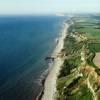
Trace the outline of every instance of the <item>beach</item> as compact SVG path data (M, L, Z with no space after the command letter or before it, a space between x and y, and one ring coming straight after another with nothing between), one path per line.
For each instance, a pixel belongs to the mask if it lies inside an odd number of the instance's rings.
M61 34L61 38L60 36L59 41L52 55L53 56L57 58L54 60L54 62L49 65L50 70L49 71L49 72L44 84L44 89L41 100L54 100L56 89L56 83L57 77L59 73L61 67L64 61L61 57L56 57L58 54L59 53L60 53L63 48L64 44L64 40L67 34L66 35L67 31L68 27L69 27L67 23L64 25L64 29L62 33Z

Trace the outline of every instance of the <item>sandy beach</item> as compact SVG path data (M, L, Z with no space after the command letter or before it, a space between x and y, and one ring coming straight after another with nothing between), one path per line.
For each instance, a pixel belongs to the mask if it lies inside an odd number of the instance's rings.
M56 82L58 74L59 74L60 68L62 66L63 62L63 60L59 57L58 56L52 64L50 64L50 68L49 73L45 81L44 86L44 93L41 100L54 100L54 96L56 91ZM62 33L61 34L61 38L60 36L59 41L52 55L53 56L57 56L58 53L63 49L64 43L64 38L65 38L67 34L66 35L67 31L68 28L70 26L66 23L64 27L64 29Z

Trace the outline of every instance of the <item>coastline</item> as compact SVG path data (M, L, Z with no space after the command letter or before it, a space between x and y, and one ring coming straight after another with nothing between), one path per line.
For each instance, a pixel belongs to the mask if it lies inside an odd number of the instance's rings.
M63 60L61 57L57 57L54 62L49 64L49 70L46 78L43 79L42 82L43 87L39 95L36 100L53 100L55 95L56 89L56 82L58 74L59 74L60 68L62 65L64 61ZM66 35L67 31L68 27L69 27L68 23L65 23L64 26L63 32L61 33L61 37L59 37L59 41L55 49L54 48L54 53L53 51L52 56L57 56L58 54L59 53L60 53L63 48L64 44L64 40L67 34Z
M58 53L58 55L53 65L50 67L53 69L49 70L49 73L44 83L44 85L41 97L39 100L56 100L56 98L59 99L66 99L66 98L73 99L73 97L76 98L76 95L79 100L80 98L80 97L84 99L88 98L89 99L98 99L100 93L98 92L99 90L100 77L99 76L99 70L97 67L94 66L97 65L99 66L100 63L98 62L99 60L99 52L96 52L96 55L94 59L94 54L90 52L93 52L91 48L87 47L90 45L88 43L86 34L81 34L81 32L73 31L74 27L75 24L73 19L71 23L68 24L73 24L72 25L72 27L67 27L67 30L66 28L65 26L64 30L66 30L62 34L61 38L59 40L60 43L58 45L55 50L56 53L52 53L55 55L57 52L61 50L61 47L65 49L72 51L73 53L68 52L67 54L72 54L70 55L66 55L66 53L64 57L64 54L62 52ZM98 44L98 41L93 39L90 43L94 43L97 41ZM64 41L64 33L66 33L65 35L67 36ZM62 64L64 64L64 68L63 69L61 68ZM68 48L70 43L72 48ZM59 78L57 77L60 73L61 76ZM61 46L60 44L61 43L65 46ZM87 91L89 91L89 94L87 94ZM65 40L67 42L64 44ZM62 55L60 57L59 54L60 54ZM70 57L69 58L69 59L66 58ZM93 79L90 78L93 77ZM64 62L65 59L65 64ZM61 74L60 72L61 69ZM79 94L81 93L82 95ZM71 30L69 29L71 28ZM62 41L63 39L63 43ZM58 46L58 50L57 49ZM95 50L97 50L96 48ZM74 53L73 51L74 49ZM57 80L57 84L56 82ZM85 85L84 83L85 81ZM94 86L95 84L95 88ZM57 90L56 88L57 86ZM85 88L85 92L84 90ZM57 92L57 96L56 94ZM85 94L85 98L84 96ZM94 64L93 63L94 61ZM71 67L72 66L74 67ZM69 68L70 67L72 68ZM67 70L68 69L70 70ZM69 97L70 95L70 98Z

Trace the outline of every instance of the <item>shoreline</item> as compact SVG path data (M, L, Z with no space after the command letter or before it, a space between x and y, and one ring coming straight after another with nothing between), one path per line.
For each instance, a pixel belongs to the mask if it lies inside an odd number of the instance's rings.
M60 58L56 58L54 62L49 64L48 75L47 73L46 77L43 78L41 82L43 87L42 88L41 92L40 93L36 99L37 100L53 100L54 96L55 96L56 88L56 82L58 74L59 74L60 69L61 65L62 67L63 61L61 58L60 56ZM69 25L67 24L69 23L64 23L64 27L63 31L60 35L62 36L59 37L59 41L54 50L51 56L57 56L58 54L59 53L60 53L63 48L64 44L64 40L67 34L66 34L68 30Z

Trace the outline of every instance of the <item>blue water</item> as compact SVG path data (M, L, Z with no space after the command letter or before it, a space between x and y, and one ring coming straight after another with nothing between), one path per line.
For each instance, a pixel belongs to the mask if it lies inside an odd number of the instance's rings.
M38 81L40 77L40 76L48 67L47 63L45 62L44 58L52 53L53 50L56 45L55 40L59 35L62 29L62 24L63 22L66 18L65 17L49 16L8 16L4 17L0 17L0 100L35 100L35 98L38 94L39 93L41 88Z

